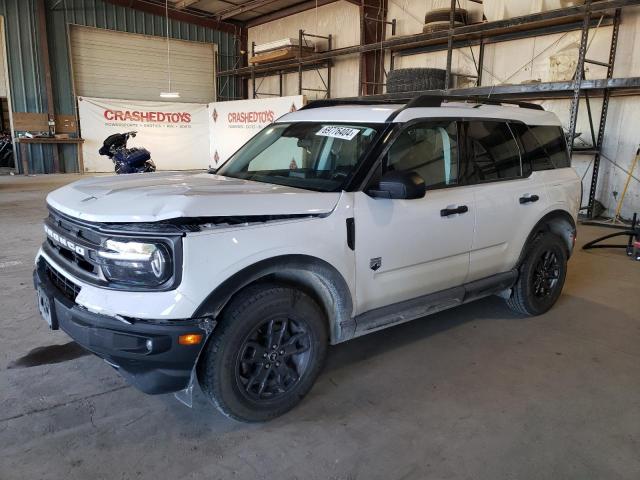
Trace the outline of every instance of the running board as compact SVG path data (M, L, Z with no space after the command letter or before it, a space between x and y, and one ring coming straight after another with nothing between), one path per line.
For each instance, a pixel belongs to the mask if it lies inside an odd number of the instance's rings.
M355 337L391 326L403 323L451 308L475 300L498 293L512 287L518 276L517 270L513 270L478 280L459 286L368 311L355 317Z

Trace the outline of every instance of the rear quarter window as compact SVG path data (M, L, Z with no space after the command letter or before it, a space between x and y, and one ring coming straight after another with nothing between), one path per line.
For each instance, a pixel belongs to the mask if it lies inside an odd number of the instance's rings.
M570 159L568 155L564 133L561 127L557 126L528 126L528 132L521 137L525 152L530 155L532 163L532 167L534 171L570 167Z

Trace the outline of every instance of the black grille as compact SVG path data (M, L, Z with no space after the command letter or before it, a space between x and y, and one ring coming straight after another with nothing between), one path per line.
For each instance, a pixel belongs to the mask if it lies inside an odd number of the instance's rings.
M75 302L75 300L80 291L80 287L59 273L54 269L45 261L44 264L45 272L47 276L53 284L64 296L70 300Z
M95 260L96 256L95 252L99 248L101 236L98 232L93 231L81 223L76 223L51 209L49 217L45 223L45 229L49 229L55 235L59 235L61 240L54 240L49 235L45 244L49 248L44 250L66 271L70 270L76 277L83 274L96 281L100 276L100 268ZM80 255L72 249L68 248L67 241L81 247L85 253Z

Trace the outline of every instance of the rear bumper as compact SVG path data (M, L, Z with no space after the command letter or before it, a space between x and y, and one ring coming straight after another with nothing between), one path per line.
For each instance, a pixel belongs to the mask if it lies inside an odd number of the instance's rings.
M49 299L53 318L52 329L60 328L84 348L102 358L117 369L129 383L146 393L154 394L174 392L186 388L190 381L193 368L209 333L215 324L209 319L163 320L126 320L90 312L73 301L73 291L60 289L60 281L55 283L45 259L40 258L33 273L34 286L41 289ZM197 345L179 345L179 336L191 333L203 334L203 340Z

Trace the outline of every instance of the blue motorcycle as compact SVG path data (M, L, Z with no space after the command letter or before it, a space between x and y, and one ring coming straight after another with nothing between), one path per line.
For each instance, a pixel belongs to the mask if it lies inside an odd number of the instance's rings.
M142 147L136 148L127 148L127 143L129 139L135 137L137 133L136 130L124 133L117 133L109 136L103 141L103 145L99 150L99 154L103 156L107 156L113 161L116 174L142 173L155 171L156 167L148 150Z

